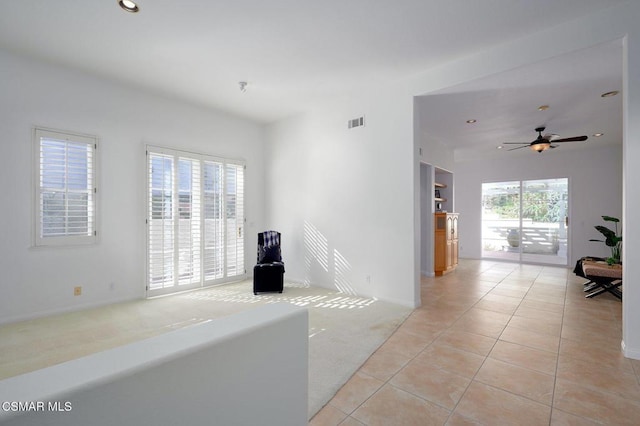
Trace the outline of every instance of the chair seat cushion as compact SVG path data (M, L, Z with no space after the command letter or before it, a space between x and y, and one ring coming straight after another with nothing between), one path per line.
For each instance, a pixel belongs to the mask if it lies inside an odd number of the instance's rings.
M606 263L584 262L583 267L584 274L588 277L592 276L595 277L601 277L621 279L622 277L622 269L621 265L607 265Z
M268 263L256 264L254 268L254 270L259 269L282 269L284 272L284 263L282 262L271 262L273 263Z

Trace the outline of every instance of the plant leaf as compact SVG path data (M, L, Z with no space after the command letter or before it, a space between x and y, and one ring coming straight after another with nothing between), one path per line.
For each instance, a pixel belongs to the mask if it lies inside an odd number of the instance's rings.
M611 222L615 222L617 223L621 221L617 218L609 216L602 216L603 220Z
M597 225L593 227L597 230L607 238L611 237L615 237L615 232L608 228L604 226L601 225Z
M607 246L612 247L616 245L617 243L617 238L618 238L615 233L615 232L604 226L598 225L594 227L600 232L600 233L604 235L606 240L605 243Z

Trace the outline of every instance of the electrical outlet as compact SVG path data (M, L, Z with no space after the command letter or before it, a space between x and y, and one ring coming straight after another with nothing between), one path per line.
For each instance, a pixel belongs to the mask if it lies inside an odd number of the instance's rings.
M77 286L75 287L74 288L74 296L80 296L82 293L82 288L81 286Z

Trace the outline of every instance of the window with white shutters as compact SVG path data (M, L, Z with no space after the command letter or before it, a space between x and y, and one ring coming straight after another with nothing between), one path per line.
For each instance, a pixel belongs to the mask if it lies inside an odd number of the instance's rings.
M208 156L149 146L147 150L148 226L148 286L150 294L167 293L222 282L244 275L244 164Z
M36 182L34 194L35 220L34 245L41 246L92 244L96 239L96 186L95 163L97 141L95 137L36 128L34 132L34 143Z

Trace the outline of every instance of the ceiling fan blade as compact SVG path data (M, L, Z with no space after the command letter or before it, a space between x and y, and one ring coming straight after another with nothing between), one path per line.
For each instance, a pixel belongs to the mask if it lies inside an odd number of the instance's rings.
M530 145L528 144L518 147L507 150L507 151L511 151L527 147Z
M503 146L505 144L524 144L528 145L532 142L506 142L504 144L503 142Z
M586 136L576 136L578 137L564 138L553 140L552 141L553 143L566 142L571 142L584 141L588 139L588 137Z

